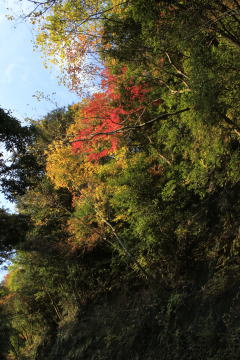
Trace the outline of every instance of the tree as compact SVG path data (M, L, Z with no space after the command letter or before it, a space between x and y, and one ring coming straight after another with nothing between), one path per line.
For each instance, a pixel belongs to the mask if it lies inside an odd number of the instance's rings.
M8 182L11 171L10 169L16 165L14 157L16 153L25 153L27 147L31 141L33 136L32 129L30 128L21 126L20 122L9 113L0 108L0 141L6 153L0 154L0 182L3 193L5 188L6 182ZM22 242L24 241L25 235L28 228L28 221L26 217L22 215L10 214L4 209L0 209L0 258L1 263L12 254L13 250Z
M68 1L51 1L44 3L36 3L37 8L28 15L34 23L39 20L39 33L36 40L36 44L40 47L45 55L53 62L61 66L62 72L66 75L65 79L70 85L70 87L80 93L84 89L86 78L89 82L93 75L97 73L101 67L97 54L101 38L101 24L103 19L108 16L108 12L113 9L109 1L97 1L93 0L81 1L66 0ZM80 85L80 75L84 83Z
M16 247L20 246L20 244L24 242L27 230L29 229L29 220L25 215L11 214L7 213L7 211L3 209L0 209L0 257L2 262L7 258L12 255L12 253Z
M27 155L27 149L33 140L34 136L34 132L33 127L21 126L20 122L4 110L0 109L0 141L5 149L6 154L0 154L0 183L3 193L10 198L13 199L13 194L22 193L26 186L26 182L22 179L18 181L18 175L15 173L20 173L26 166L27 163L30 167L30 160ZM23 159L22 164L21 163L20 158Z
M95 10L96 2L54 1L34 4L53 6L46 41L50 40L61 49L66 43L57 43L71 30L67 47L77 57L75 50L80 43L77 31L94 22L101 22L101 41L94 48L102 51L107 70L103 74L102 89L73 106L66 112L54 112L35 125L36 137L27 151L42 169L34 177L28 166L26 172L33 182L18 199L19 214L28 218L30 226L25 234L24 251L18 252L6 284L11 298L3 298L12 313L16 312L21 316L11 322L11 333L22 357L42 359L92 357L125 359L129 357L143 359L162 358L166 359L239 358L240 348L236 340L239 333L239 214L240 210L239 187L239 48L237 44L239 16L236 11L239 7L238 0L178 1L133 0L123 4L117 0L105 15L97 13L80 26L77 19L83 19L78 11L84 7L82 14L86 19L88 6L89 11ZM62 32L57 34L54 41L54 23ZM89 51L86 46L77 60ZM39 331L39 326L45 329L46 335Z
M31 139L31 132L29 128L25 126L25 127L21 126L20 122L15 118L12 116L10 112L6 112L5 110L1 109L0 110L0 142L2 142L4 146L7 151L22 150L23 150L26 145Z

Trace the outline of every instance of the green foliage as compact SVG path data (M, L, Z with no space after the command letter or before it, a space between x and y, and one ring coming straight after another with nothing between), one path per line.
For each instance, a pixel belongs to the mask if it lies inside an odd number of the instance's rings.
M17 158L16 154L19 154L20 156L25 158L26 154L26 150L28 146L32 141L34 137L34 131L32 127L25 127L21 126L20 122L16 119L9 113L0 108L0 142L7 153L7 155L3 156L3 153L0 153L0 182L1 190L8 197L12 200L14 196L18 193L22 194L24 190L25 184L22 178L20 181L17 177L16 173L20 173L23 169L27 162L20 164ZM28 162L28 169L29 167L29 160Z
M5 209L0 209L0 252L1 262L4 261L4 258L8 258L11 254L16 246L20 246L20 245L25 239L26 233L29 228L29 223L28 225L29 218L22 214L9 214Z
M11 113L4 111L6 110L0 109L0 142L3 142L3 144L6 150L10 151L15 149L22 150L31 136L31 131L26 127L22 127L19 121L12 116Z
M17 159L16 176L26 185L17 200L20 215L10 215L2 210L2 220L10 232L0 234L4 246L16 245L12 224L18 224L24 241L14 260L1 294L1 314L8 320L2 323L9 336L1 351L9 359L53 360L58 359L116 359L215 360L238 359L240 354L239 339L239 219L240 209L239 186L239 98L238 94L239 72L239 2L234 0L194 1L152 1L137 0L121 3L115 0L106 13L100 11L110 3L59 1L48 3L53 6L51 16L42 20L46 38L40 38L40 44L51 45L46 50L52 56L74 54L77 62L82 60L83 52L76 56L80 44L89 40L89 31L98 37L95 49L101 52L109 74L101 93L95 94L92 99L107 99L103 105L127 110L119 115L117 131L111 133L113 143L117 144L111 152L99 157L94 156L95 149L88 144L75 151L71 139L85 133L97 141L96 117L105 114L97 102L97 113L90 98L66 110L56 110L41 121L33 124L35 135L23 150L14 144ZM79 113L86 111L87 121L79 121ZM36 166L30 170L30 160L35 160ZM84 51L94 45L89 41ZM10 314L17 314L17 318L11 318Z

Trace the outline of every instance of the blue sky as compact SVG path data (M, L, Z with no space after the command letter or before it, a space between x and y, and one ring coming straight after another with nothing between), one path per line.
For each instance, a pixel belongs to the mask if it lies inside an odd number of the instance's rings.
M77 101L77 97L63 86L58 85L57 73L57 69L48 70L44 68L40 53L33 50L33 43L34 39L33 30L30 24L20 22L10 21L5 18L7 11L0 3L0 44L1 48L0 65L1 72L0 83L0 102L1 106L12 111L19 119L23 119L27 117L31 117L37 119L55 107L52 103L45 101L38 102L33 96L37 92L41 92L46 95L50 95L56 93L54 100L59 106L70 104Z
M26 118L30 118L37 120L55 108L72 104L78 101L78 97L60 84L57 77L58 73L57 69L48 70L43 66L43 62L40 53L33 50L33 42L34 38L33 31L30 24L19 22L12 22L6 19L6 15L12 11L5 8L7 7L14 9L17 14L19 10L18 5L24 6L27 2L18 0L0 0L0 47L1 51L0 62L0 107L11 111L15 117L22 121ZM38 101L35 96L39 92L52 97L54 103L44 100ZM4 197L0 193L0 205L13 210L13 206L4 200ZM53 92L56 95L52 96Z

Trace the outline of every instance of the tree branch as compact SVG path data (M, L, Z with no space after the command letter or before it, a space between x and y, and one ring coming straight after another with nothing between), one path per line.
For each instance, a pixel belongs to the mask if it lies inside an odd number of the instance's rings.
M230 125L233 129L235 133L239 136L240 136L240 127L231 120L228 116L224 114L225 115L222 115L226 123Z
M140 264L135 258L128 250L126 246L120 238L116 232L113 226L105 219L101 216L102 221L112 230L113 234L117 240L119 244L124 251L133 261L142 273L148 278L150 277L150 276Z
M112 135L123 132L131 130L134 130L138 128L141 128L145 126L149 125L159 120L164 120L168 118L190 110L190 108L187 108L180 110L173 113L169 113L160 115L146 122L141 124L137 124L132 126L125 126L113 131L99 132L95 133L88 137L87 138L77 139L70 141L69 142L69 143L73 143L83 141L89 141L93 139L94 137L102 135Z
M167 57L169 62L176 71L176 72L184 77L189 80L189 77L183 72L176 67L173 63L168 53L167 52L165 53Z

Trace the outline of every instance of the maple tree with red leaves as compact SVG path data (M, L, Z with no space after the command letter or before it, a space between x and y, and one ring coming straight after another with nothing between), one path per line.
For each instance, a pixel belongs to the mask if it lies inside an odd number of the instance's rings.
M137 114L143 109L145 96L150 91L141 84L136 85L132 79L128 84L124 85L124 77L126 70L124 67L119 75L111 74L107 69L103 73L102 88L105 92L95 93L81 108L79 119L81 123L81 127L75 139L71 143L74 153L79 152L86 154L89 161L97 161L102 158L113 153L116 149L119 142L119 136L126 127L126 122L131 123L130 115ZM124 89L125 96L123 97L120 91L120 87Z

